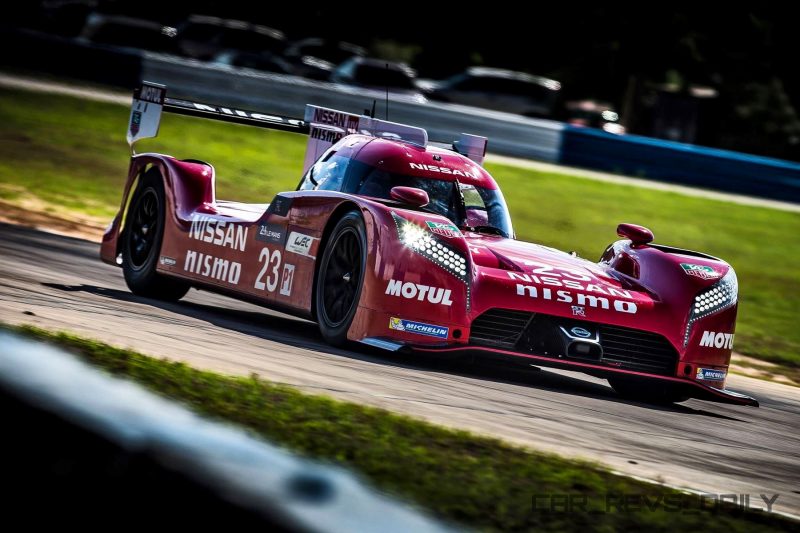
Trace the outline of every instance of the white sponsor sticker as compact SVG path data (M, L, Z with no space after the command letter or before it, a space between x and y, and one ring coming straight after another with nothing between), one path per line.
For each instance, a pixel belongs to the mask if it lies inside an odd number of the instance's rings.
M291 294L292 287L295 269L294 265L286 263L284 265L281 284L280 289L280 294L286 296L290 296Z
M726 377L726 371L722 370L701 368L697 368L696 375L696 380L723 381Z
M315 239L313 237L297 232L291 232L286 242L285 249L288 251L313 258L310 253L312 245Z

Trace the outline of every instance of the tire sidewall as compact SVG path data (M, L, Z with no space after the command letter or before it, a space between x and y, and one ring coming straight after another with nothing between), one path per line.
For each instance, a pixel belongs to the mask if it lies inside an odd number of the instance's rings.
M122 265L126 282L132 290L145 290L152 285L157 276L157 264L163 239L166 207L163 183L159 174L154 177L152 170L145 173L132 201L129 215L135 214L139 207L142 200L150 190L154 191L158 204L158 224L157 233L148 257L140 267L134 268L130 261L131 239L131 232L125 231L122 254Z
M367 242L365 225L362 215L357 211L350 211L340 218L330 235L325 247L317 274L315 297L316 315L321 334L327 343L334 345L340 345L347 341L347 334L352 323L358 308L364 284L364 278L366 273L367 251ZM344 319L337 327L328 322L324 308L324 273L327 269L334 246L342 234L349 229L354 229L361 248L360 281L359 285L356 289L354 303Z

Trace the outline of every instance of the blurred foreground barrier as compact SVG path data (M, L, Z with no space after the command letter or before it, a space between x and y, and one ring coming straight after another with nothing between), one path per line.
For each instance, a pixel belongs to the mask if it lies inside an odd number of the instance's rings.
M223 524L225 530L284 531L323 531L438 532L446 528L365 487L351 475L339 469L317 465L246 435L244 431L202 418L127 381L105 375L52 346L31 341L0 331L0 415L2 422L0 457L3 467L3 521L30 530L42 525L109 531L134 528L183 530Z

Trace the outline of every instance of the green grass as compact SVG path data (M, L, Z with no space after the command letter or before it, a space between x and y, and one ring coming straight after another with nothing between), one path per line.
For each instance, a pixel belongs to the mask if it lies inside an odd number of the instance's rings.
M303 455L353 469L374 486L415 503L445 519L486 530L603 531L638 530L652 531L695 530L729 532L751 532L794 528L797 524L775 515L722 508L714 510L708 501L703 511L696 498L686 497L687 510L667 513L661 505L652 510L624 511L612 508L606 513L606 494L630 496L655 502L658 497L682 497L672 490L613 474L597 466L520 448L496 440L446 428L374 408L303 393L286 386L277 385L253 375L246 379L198 370L184 364L154 358L64 333L52 333L26 325L12 330L54 343L115 375L127 377L163 395L181 401L198 412L244 426L257 434ZM585 496L587 512L545 512L532 509L533 494L572 495L573 503ZM541 510L545 500L539 499L536 506Z
M679 194L599 182L489 163L488 168L504 189L519 238L574 251L585 257L597 258L608 243L614 240L616 223L624 221L645 224L655 232L658 242L702 251L722 257L734 265L739 277L741 302L735 348L742 353L780 363L789 375L800 375L800 329L797 318L800 308L800 214L684 196ZM110 219L117 209L127 169L128 149L124 139L129 110L122 106L92 102L72 98L0 89L0 197L17 202L33 196L51 206ZM277 191L294 189L299 179L306 141L303 136L165 114L159 138L139 143L138 151L163 151L182 158L203 158L217 167L218 198L260 202L268 202Z

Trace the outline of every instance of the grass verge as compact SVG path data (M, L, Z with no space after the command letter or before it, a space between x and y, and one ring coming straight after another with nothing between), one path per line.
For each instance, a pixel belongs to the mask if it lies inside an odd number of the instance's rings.
M653 229L659 242L703 251L726 259L737 269L740 285L740 312L736 335L736 349L741 353L778 363L786 374L796 378L800 373L800 330L795 319L800 308L800 239L800 214L601 182L489 163L488 167L505 191L518 237L595 258L615 236L616 223L623 221L642 223ZM124 138L129 111L126 107L55 95L0 89L0 199L57 213L76 212L107 222L117 210L127 169L129 151ZM164 115L160 138L140 142L138 151L160 151L184 158L202 158L216 165L218 198L267 203L276 192L295 189L300 175L305 146L303 136L173 115Z
M608 531L631 530L665 531L682 530L725 531L764 531L796 527L796 523L774 514L707 505L701 510L699 500L666 488L613 474L597 466L515 447L500 441L442 427L378 409L302 393L290 387L273 384L254 375L246 379L198 370L181 363L161 360L66 333L55 333L28 326L15 327L1 326L28 336L54 343L113 374L129 378L158 393L183 402L200 413L242 425L257 434L308 457L341 465L358 472L378 488L406 499L445 519L486 530L536 530L553 531L576 530ZM607 498L617 503L624 496L630 499L628 509L612 506L607 510ZM665 501L681 502L688 507L678 511L665 505ZM570 498L574 506L584 505L584 509L565 510ZM546 512L551 502L556 503L556 512ZM533 509L533 495L540 495Z

